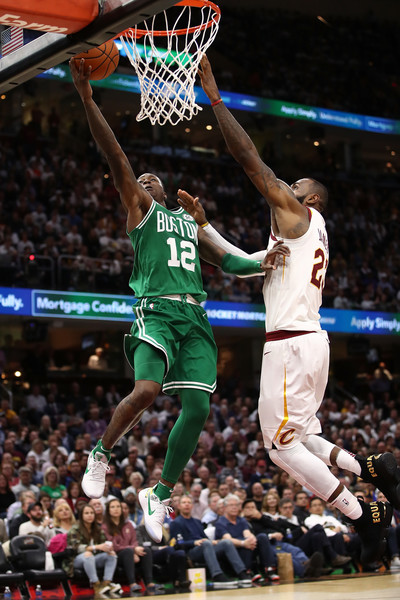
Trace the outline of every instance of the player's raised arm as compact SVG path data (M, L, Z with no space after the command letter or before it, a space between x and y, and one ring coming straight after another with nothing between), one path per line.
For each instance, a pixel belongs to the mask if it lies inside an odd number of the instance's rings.
M152 201L151 197L142 186L138 183L128 159L123 151L114 134L92 96L92 88L89 81L90 73L90 68L85 72L83 58L77 67L76 60L71 59L69 64L74 84L81 98L93 138L105 156L112 172L114 184L120 195L121 201L128 215L127 222L128 230L132 230L142 219Z
M298 237L298 234L290 235L291 230L297 227L299 219L306 225L307 219L307 210L299 203L290 187L276 177L275 173L262 161L253 142L222 101L210 64L206 56L201 59L199 74L202 86L211 103L222 133L229 150L236 161L240 164L259 191L265 198L272 209L276 212L276 216L279 220L284 222L279 224L279 228L285 237ZM282 229L282 224L284 230L288 231L289 235L286 236Z

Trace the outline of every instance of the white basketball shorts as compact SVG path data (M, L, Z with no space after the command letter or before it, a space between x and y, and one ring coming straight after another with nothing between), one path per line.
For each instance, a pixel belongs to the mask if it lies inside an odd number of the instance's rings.
M329 364L329 341L325 330L279 340L265 342L263 353L260 388L259 409L260 422L265 448L270 449L274 446L278 449L293 447L304 440L307 435L321 433L321 426L316 414L323 399L328 378Z

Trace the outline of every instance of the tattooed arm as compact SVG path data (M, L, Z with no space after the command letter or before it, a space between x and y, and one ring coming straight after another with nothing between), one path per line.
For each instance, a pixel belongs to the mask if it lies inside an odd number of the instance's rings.
M308 230L309 222L307 209L297 200L291 188L285 183L277 178L273 171L262 161L254 144L250 138L222 101L213 106L214 112L228 148L234 158L241 166L259 191L267 201L271 209L274 231L285 238L298 238ZM199 73L203 89L212 103L216 102L221 98L208 60L205 55L201 61L201 69Z

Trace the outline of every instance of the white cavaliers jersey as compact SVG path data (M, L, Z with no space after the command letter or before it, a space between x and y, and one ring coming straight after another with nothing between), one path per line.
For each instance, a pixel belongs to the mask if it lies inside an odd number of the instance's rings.
M289 247L291 253L289 257L279 257L276 270L271 270L265 280L263 292L266 309L266 332L281 330L292 331L321 331L319 310L322 302L322 294L329 257L328 238L323 217L317 210L307 207L310 215L310 222L308 231L298 239L283 239L285 245ZM272 248L277 239L271 231L268 247L268 251Z

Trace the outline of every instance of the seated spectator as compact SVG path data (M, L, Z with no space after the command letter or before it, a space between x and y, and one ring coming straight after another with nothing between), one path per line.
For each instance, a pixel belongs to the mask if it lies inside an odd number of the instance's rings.
M143 458L147 456L149 452L149 445L150 437L144 434L144 433L142 424L138 424L131 430L131 434L128 438L128 447L136 446L138 450L139 457Z
M258 510L262 510L263 503L265 492L264 488L261 483L256 481L251 485L250 490L250 497L254 502L256 505Z
M15 438L13 437L13 433L9 432L8 437L4 440L3 445L3 456L8 455L16 470L25 463L25 456L23 452L18 449L15 445Z
M173 582L174 588L178 591L184 591L188 589L191 583L186 577L187 567L187 559L185 550L176 548L176 546L169 545L169 541L170 537L168 531L163 526L163 536L159 543L154 542L147 532L143 523L136 528L136 534L139 545L151 549L153 561L153 565L157 565L166 568L168 572L168 579Z
M72 451L74 443L74 439L68 432L68 428L66 422L60 421L57 426L55 433L57 434L63 449L64 447L69 454Z
M201 520L202 517L208 507L207 503L201 500L200 496L203 488L200 483L192 483L190 495L192 499L192 511L191 511L193 518Z
M33 384L30 393L27 395L26 400L27 414L30 422L40 426L40 420L43 414L45 413L47 404L45 396L41 392L40 386L37 384Z
M56 534L63 533L67 533L75 523L76 521L74 514L72 511L70 506L62 499L60 499L55 502L59 502L55 507L53 513L53 527Z
M200 495L200 499L204 502L208 503L209 494L213 491L217 490L218 488L218 479L216 475L210 474L209 479L208 477L207 487L202 490Z
M256 468L255 473L250 476L249 487L251 488L252 483L258 482L262 485L265 491L269 489L272 485L272 475L268 472L267 467L267 462L261 459L256 462Z
M75 481L71 481L67 487L67 496L65 499L67 503L70 507L74 515L77 515L78 511L77 507L80 499L85 499L85 496L81 488L80 482Z
M129 480L129 486L125 489L122 490L122 494L124 498L131 493L137 495L140 490L143 486L144 478L141 472L135 471L130 474Z
M274 548L277 554L284 552L291 554L293 565L294 575L301 578L306 577L319 577L322 573L322 568L324 560L323 554L319 552L314 553L310 558L300 549L287 541L284 541L284 537L283 533L275 531L270 528L270 519L258 510L254 501L250 499L244 502L242 514L250 525L254 534L266 533Z
M35 455L31 454L31 455L26 457L26 464L23 466L28 466L31 468L32 474L32 483L37 486L41 486L43 483L43 475L42 471L38 469L38 467L37 460Z
M107 361L104 356L104 349L101 347L97 347L94 354L90 356L88 362L88 366L87 364L88 369L101 370L108 370L108 365Z
M346 555L346 543L350 541L348 534L349 532L348 527L333 516L326 513L326 505L324 501L315 497L310 499L310 516L305 519L304 524L309 530L316 525L320 525L322 526L334 549L339 555Z
M202 491L204 491L208 486L208 484L210 476L210 470L205 465L201 465L198 469L197 472L197 476L194 481L194 483L199 483L202 487Z
M134 471L139 471L144 477L146 473L146 469L144 461L139 457L138 447L134 446L131 446L128 450L128 457L124 458L120 465L119 465L122 470L126 465L130 464Z
M278 519L280 515L279 512L279 503L280 499L277 491L273 488L267 492L263 500L262 505L262 514L268 516L273 519Z
M68 467L68 474L66 482L66 486L68 487L69 483L74 482L80 483L81 481L84 470L83 470L79 461L74 459L69 462Z
M0 473L0 518L3 519L7 517L7 511L10 505L16 501L16 496L18 496L10 487L8 479L3 473Z
M72 551L72 555L65 558L62 563L62 568L65 570L69 577L73 577L74 569L83 568L94 590L95 597L100 598L108 597L105 595L113 589L111 585L114 575L117 562L117 556L111 544L107 543L106 537L104 532L96 521L95 513L92 507L86 504L82 506L79 512L78 520L67 533L67 547ZM98 575L98 569L104 569L104 579L100 581Z
M202 525L199 520L192 517L192 511L193 503L190 496L185 495L180 498L179 505L179 509L180 515L173 520L170 525L170 529L171 541L175 540L177 549L185 549L189 558L195 562L205 562L213 582L217 588L219 583L222 586L231 583L223 571L218 558L224 557L229 563L235 573L236 577L245 585L251 585L251 581L246 572L246 568L235 547L231 540L223 540L212 542L206 536Z
M386 553L390 563L390 570L398 570L400 566L400 560L399 556L400 552L399 547L399 543L400 525L396 521L396 517L394 513L390 526L387 531L387 548ZM379 491L377 495L377 500L383 502L387 502L387 499L382 492Z
M18 535L35 535L43 539L46 545L47 546L55 533L53 528L50 525L50 521L48 517L44 517L42 507L40 502L34 502L29 505L26 513L29 520L23 523L19 526ZM45 570L54 570L54 562L50 551L46 551L45 564Z
M130 587L130 593L134 594L142 589L136 582L135 567L136 563L140 568L141 573L148 594L154 593L156 586L153 580L153 566L151 549L138 544L135 529L131 521L126 521L123 514L120 500L114 499L107 503L106 506L102 528L106 535L107 540L111 542L116 553L118 562L123 568Z
M189 494L191 493L191 488L194 482L194 477L191 470L187 468L184 468L178 480L179 482L183 484L185 492Z
M39 435L39 436L45 443L49 440L49 436L53 434L53 429L51 425L51 420L48 414L43 414L40 420Z
M205 526L209 524L215 524L218 517L217 508L217 504L221 497L218 491L214 491L209 494L208 501L208 507L201 518L201 523Z
M37 500L39 497L39 487L38 487L32 483L32 469L29 465L24 465L18 469L19 482L14 486L13 486L12 490L17 497L21 491L25 491L29 491L27 490L33 491Z
M129 520L133 522L137 527L141 523L143 516L143 512L137 498L137 495L130 491L124 498L124 504L126 504L128 512L128 516Z
M1 473L7 477L11 490L19 481L19 479L14 466L12 460L7 460L7 455L3 454L1 465Z
M93 509L95 513L95 518L96 522L100 527L103 523L104 519L104 506L101 500L102 499L91 499L89 502L89 507L90 505Z
M47 439L47 448L43 454L46 460L46 465L42 469L43 471L49 466L53 465L58 466L56 462L56 458L58 454L61 454L64 460L63 459L64 464L68 458L68 451L62 446L61 441L57 433L51 433Z
M101 438L104 433L107 426L107 423L104 418L101 417L100 412L100 408L97 401L91 401L89 408L89 418L85 421L84 426L84 432L90 434L91 438L92 445L97 443L97 440Z
M36 460L37 468L42 471L43 466L46 461L45 448L43 441L39 438L37 438L32 441L32 446L31 450L27 453L27 461L30 456L34 456Z
M67 496L67 491L65 486L59 483L59 475L58 471L56 467L48 467L44 473L44 483L40 491L48 493L53 500L58 498Z
M307 493L303 491L300 491L295 494L295 498L294 500L295 504L294 509L294 514L298 519L300 525L303 525L305 520L310 514L308 509L309 505L309 497Z
M20 525L25 522L29 521L28 510L29 506L33 503L37 501L34 493L30 491L21 492L19 496L19 501L10 506L7 515L9 535L10 539L18 534Z
M9 539L8 532L5 520L0 518L0 543L3 545L8 542Z
M251 570L254 562L258 559L260 563L258 567L262 572L266 580L272 583L279 583L279 577L276 572L277 561L276 554L269 541L268 537L265 533L261 533L255 536L250 530L247 521L243 518L239 516L241 505L239 498L235 495L231 494L224 499L224 514L217 520L215 536L217 540L222 539L231 541L236 548L245 566L247 571Z
M294 503L290 500L283 499L280 503L280 511L281 517L277 520L271 520L270 527L284 534L286 542L289 539L291 543L302 548L309 558L313 553L318 552L322 553L327 564L335 568L345 566L351 561L351 556L338 554L332 545L322 525L318 524L308 529L305 525L301 525L296 515L294 515Z
M46 516L50 519L52 519L53 513L53 507L52 500L49 494L45 491L41 490L39 494L39 501L42 507L45 516Z

